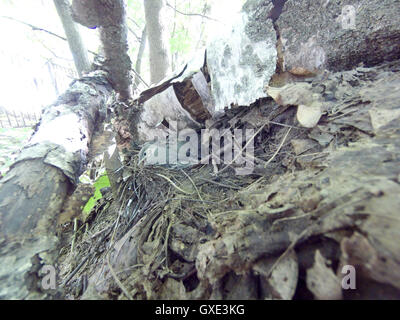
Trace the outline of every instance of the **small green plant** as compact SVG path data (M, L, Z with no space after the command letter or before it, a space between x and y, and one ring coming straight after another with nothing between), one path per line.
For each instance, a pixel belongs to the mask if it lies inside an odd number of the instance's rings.
M83 209L83 213L84 215L88 215L95 205L97 201L101 199L103 196L100 190L103 188L108 187L110 186L110 182L108 177L106 173L97 179L94 184L95 190L94 194L88 201Z

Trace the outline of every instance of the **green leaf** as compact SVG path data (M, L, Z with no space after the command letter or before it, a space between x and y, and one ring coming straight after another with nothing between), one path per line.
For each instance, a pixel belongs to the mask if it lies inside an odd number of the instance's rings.
M100 191L100 189L110 186L110 182L108 177L106 174L99 177L94 184L95 190L95 191L94 195L90 198L86 204L83 209L83 213L84 215L88 215L95 205L97 201L101 199L103 196Z

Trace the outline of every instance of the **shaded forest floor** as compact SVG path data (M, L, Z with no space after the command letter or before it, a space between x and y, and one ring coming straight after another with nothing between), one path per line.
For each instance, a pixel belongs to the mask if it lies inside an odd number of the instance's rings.
M231 109L212 124L213 128L230 130L247 128L256 130L253 174L236 176L232 166L201 165L179 170L163 167L144 166L138 163L139 146L125 153L117 194L107 189L88 217L77 228L63 231L64 243L59 268L61 282L69 299L269 299L400 298L400 236L400 91L400 62L396 61L371 68L360 67L303 82L312 92L323 97L325 112L318 125L311 129L298 127L295 107L283 108L270 98L260 100L251 106ZM357 290L342 290L343 266L354 265L357 270ZM294 88L302 83L291 83Z

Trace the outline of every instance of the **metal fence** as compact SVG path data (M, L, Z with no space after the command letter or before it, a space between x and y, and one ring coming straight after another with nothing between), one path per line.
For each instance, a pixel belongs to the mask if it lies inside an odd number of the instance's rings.
M38 122L39 118L39 115L34 113L27 113L15 111L9 111L5 109L0 109L0 128L19 128L30 127L34 125Z

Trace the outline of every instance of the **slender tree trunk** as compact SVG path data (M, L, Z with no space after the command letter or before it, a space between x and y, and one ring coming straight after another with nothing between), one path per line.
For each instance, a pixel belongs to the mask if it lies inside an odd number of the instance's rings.
M43 111L40 123L34 134L6 175L0 182L0 299L42 298L50 292L44 290L39 272L43 265L55 265L58 255L58 239L56 235L56 222L68 193L72 191L85 167L89 144L100 107L104 105L112 89L103 71L98 71L72 83L69 89L56 102Z
M78 27L73 20L71 14L69 2L68 0L54 0L54 4L63 26L74 61L79 77L90 71L90 64L86 49L83 42L79 32Z
M202 47L201 45L203 38L203 36L205 28L205 22L206 18L204 17L202 17L201 19L201 23L200 30L201 30L199 34L199 38L196 44L195 48L195 52L196 52ZM207 10L208 6L207 1L206 1L203 8L202 15L204 16L207 14Z
M141 70L142 60L146 45L147 35L147 27L145 26L142 32L140 45L139 48L136 61L135 69L138 74L141 75ZM136 87L137 87L140 81L139 77L137 75L135 78L135 83Z
M173 39L175 35L176 30L177 10L176 12L177 1L175 0L174 3L174 20L173 29L171 35L171 39ZM171 52L171 65L172 71L175 71L175 58L176 52Z
M156 83L165 78L169 69L168 46L162 19L162 13L165 6L165 0L144 0L145 14L150 55L150 63L151 83Z
M132 93L131 86L132 80L130 72L132 67L128 52L126 13L124 2L123 0L73 0L72 5L73 17L75 21L89 28L100 28L100 36L106 59L104 66L109 73L111 82L114 88L119 94L120 99L126 101L132 97Z
M59 91L56 76L55 72L54 71L54 66L49 60L47 63L47 66L49 73L50 78L53 84L54 89L57 97L60 94Z

